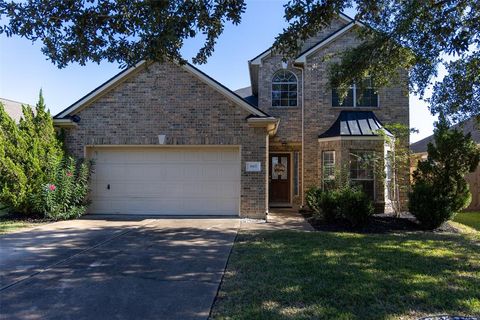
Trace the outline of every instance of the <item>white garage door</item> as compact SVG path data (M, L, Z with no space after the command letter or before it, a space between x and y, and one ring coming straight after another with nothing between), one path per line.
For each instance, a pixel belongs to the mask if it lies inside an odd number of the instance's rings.
M241 173L239 149L231 147L207 148L169 147L131 148L127 147L101 148L89 149L89 156L94 159L94 172L92 176L90 213L115 214L193 215L238 215L240 200L240 179Z

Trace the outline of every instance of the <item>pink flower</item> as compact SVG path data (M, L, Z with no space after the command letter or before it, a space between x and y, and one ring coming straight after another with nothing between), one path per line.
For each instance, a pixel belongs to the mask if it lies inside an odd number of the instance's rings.
M50 184L49 186L49 190L51 191L55 191L56 190L56 186L54 184Z
M66 175L67 177L71 177L73 174L71 172L67 172Z

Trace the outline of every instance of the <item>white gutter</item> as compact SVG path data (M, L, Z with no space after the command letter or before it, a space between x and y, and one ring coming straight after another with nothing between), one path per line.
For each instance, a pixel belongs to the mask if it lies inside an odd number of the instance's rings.
M53 119L53 123L55 127L68 128L77 127L77 123L74 122L70 119Z
M305 102L304 95L304 69L306 65L306 62L302 64L302 67L297 67L293 65L292 64L293 68L300 70L302 75L301 90L302 97L301 102L301 182L302 180L300 193L301 195L301 208L304 208L305 205L304 200L304 191L305 187L304 172L304 121L304 100Z

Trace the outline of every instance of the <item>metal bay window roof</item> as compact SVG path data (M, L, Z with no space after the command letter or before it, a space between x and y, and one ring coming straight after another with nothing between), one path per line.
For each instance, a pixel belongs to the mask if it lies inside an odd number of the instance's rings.
M329 129L319 136L319 138L344 137L353 136L379 136L378 131L384 131L386 135L393 136L381 123L372 111L341 111L337 119Z

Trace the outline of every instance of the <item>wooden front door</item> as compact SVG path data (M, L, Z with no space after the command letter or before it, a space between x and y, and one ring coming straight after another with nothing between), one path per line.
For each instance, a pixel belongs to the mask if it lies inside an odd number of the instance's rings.
M290 203L290 159L290 154L270 154L269 165L269 176L270 180L269 193L269 202L277 204L286 204Z

